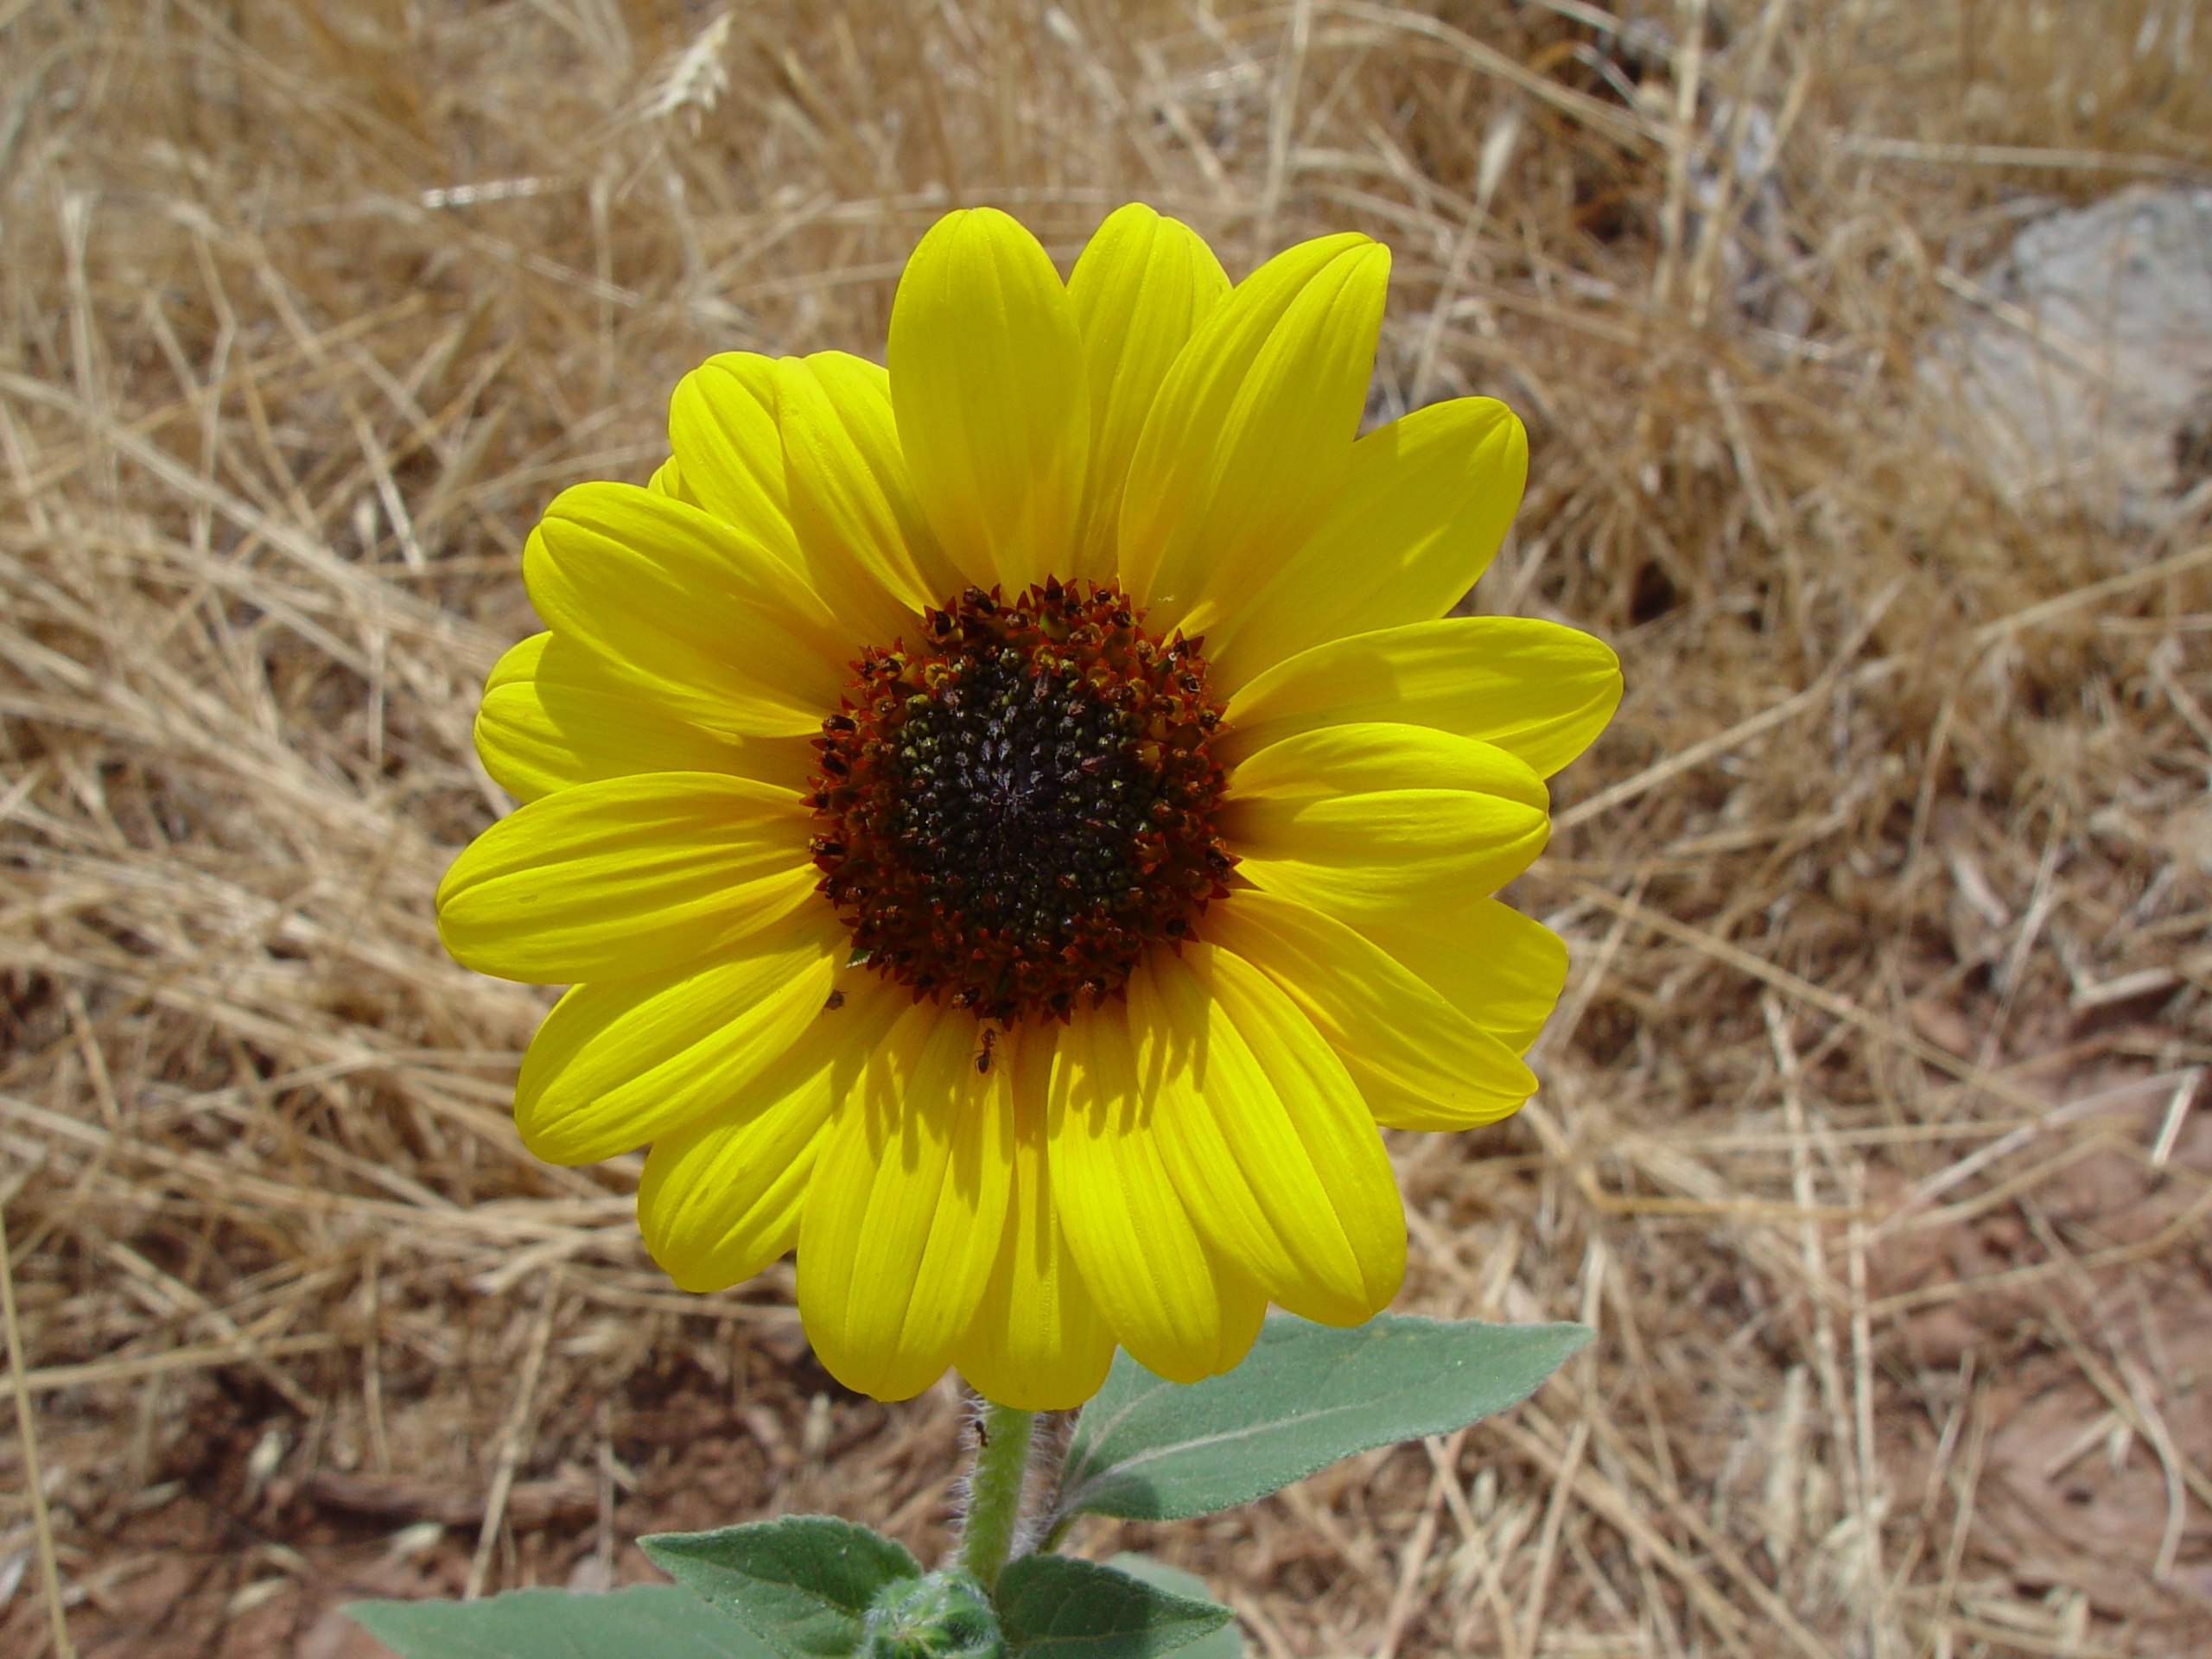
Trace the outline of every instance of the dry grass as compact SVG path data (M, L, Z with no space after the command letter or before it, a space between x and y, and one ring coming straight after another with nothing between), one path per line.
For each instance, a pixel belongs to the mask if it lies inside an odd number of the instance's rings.
M639 1576L632 1533L796 1508L835 1507L936 1548L958 1427L949 1395L889 1410L837 1391L807 1357L777 1280L697 1300L658 1280L628 1217L635 1160L565 1173L529 1160L503 1114L512 1065L544 998L461 972L436 948L428 896L450 852L503 806L467 742L478 676L531 623L515 574L520 536L562 483L650 469L666 388L710 349L877 348L901 254L947 203L1007 205L1068 257L1108 206L1141 194L1214 237L1234 271L1299 234L1356 225L1396 251L1376 412L1470 389L1506 396L1530 421L1535 468L1519 527L1474 602L1571 620L1618 643L1630 693L1613 732L1560 781L1561 833L1515 896L1576 943L1575 979L1541 1050L1544 1095L1501 1129L1397 1146L1415 1245L1402 1307L1596 1323L1603 1339L1524 1409L1453 1441L1370 1456L1214 1522L1090 1534L1088 1549L1147 1542L1213 1577L1267 1655L2168 1655L2212 1648L2211 1134L2185 1114L2209 1057L2212 568L2202 488L2157 533L2113 530L2078 503L2007 500L1958 439L1914 356L2030 202L2212 168L2212 19L2186 0L1681 0L1614 34L1580 0L1018 5L1001 0L690 7L670 1L0 0L0 1169L29 1434L0 1453L0 1649L50 1652L44 1543L81 1654L359 1655L323 1610L345 1595Z

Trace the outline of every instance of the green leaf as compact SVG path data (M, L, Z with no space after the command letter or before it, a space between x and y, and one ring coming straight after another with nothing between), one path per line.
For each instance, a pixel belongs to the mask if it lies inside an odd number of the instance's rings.
M1217 1511L1272 1492L1351 1453L1393 1442L1450 1432L1523 1400L1592 1333L1580 1325L1515 1326L1382 1314L1359 1326L1336 1330L1277 1313L1267 1319L1248 1358L1227 1375L1185 1386L1162 1381L1118 1352L1103 1389L1081 1412L1064 1467L1056 1520L1084 1512L1139 1521L1177 1519Z
M1194 1599L1164 1590L1128 1573L1077 1558L1038 1554L1016 1560L1001 1573L995 1594L1001 1623L1014 1659L1144 1659L1186 1649L1230 1621L1231 1612L1202 1596Z
M920 1578L922 1570L903 1547L870 1529L832 1517L809 1515L696 1534L656 1535L639 1540L650 1559L716 1609L733 1617L782 1659L846 1659L860 1643L865 1614L882 1588L899 1580Z
M1195 1601L1212 1603L1211 1586L1195 1574L1147 1556L1125 1552L1112 1557L1107 1565L1166 1592ZM1243 1659L1246 1648L1240 1630L1232 1620L1179 1650L1179 1659Z
M383 1600L347 1604L341 1611L403 1659L635 1659L648 1653L655 1659L772 1659L772 1653L745 1629L678 1586L635 1586L606 1594L581 1594L550 1589L525 1589L474 1602Z

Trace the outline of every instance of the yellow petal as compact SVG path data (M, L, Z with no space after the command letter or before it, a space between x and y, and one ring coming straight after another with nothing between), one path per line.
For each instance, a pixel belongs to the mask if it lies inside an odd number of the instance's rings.
M766 736L811 734L846 682L852 641L818 597L775 553L701 509L636 486L596 482L574 486L556 499L526 544L523 571L531 603L545 623L635 692L710 730Z
M887 378L882 367L847 353L833 352L779 360L775 381L792 515L808 575L817 592L836 597L856 638L882 644L912 630L923 605L941 605L973 581L946 557L921 513L899 446Z
M876 1050L824 1141L806 1198L798 1246L798 1297L809 1337L823 1364L844 1385L885 1401L906 1399L930 1386L949 1364L956 1342L974 1323L1003 1239L1013 1178L1013 1118L1008 1068L974 1069L978 1021L970 1014L925 1003L912 1007Z
M1141 430L1167 373L1189 339L1229 291L1230 283L1209 246L1188 227L1137 202L1110 213L1091 238L1071 271L1068 289L1084 353L1091 404L1091 452L1075 557L1061 575L1103 581L1113 575L1122 491Z
M1162 1161L1201 1234L1280 1305L1307 1319L1338 1325L1359 1323L1387 1304L1402 1277L1405 1233L1395 1180L1374 1122L1341 1061L1285 994L1249 962L1207 944L1188 944L1179 956L1156 952L1129 979L1129 1016L1141 1087L1160 1103L1153 1123Z
M924 511L942 544L963 569L989 573L1010 597L1065 564L1071 555L1089 444L1090 406L1081 346L1065 289L1043 249L1025 228L997 209L982 208L950 213L926 233L910 258L898 288L889 326L887 357L899 434Z
M1541 1031L1563 989L1568 965L1567 948L1551 930L1495 899L1486 899L1443 917L1414 913L1362 925L1363 934L1484 1029L1495 1033L1516 1054L1524 1052Z
M777 422L774 360L757 354L729 353L713 357L680 380L670 403L669 433L683 495L791 565L798 564L797 550L790 524L781 438Z
M821 1012L840 962L849 953L850 935L827 903L806 905L784 925L709 961L639 978L576 985L550 1012L529 1046L516 1084L515 1116L524 1141L535 1156L561 1165L594 1162L641 1146L735 1099L784 1054Z
M1229 692L1268 667L1322 641L1439 618L1463 598L1493 557L1522 497L1527 470L1527 441L1522 424L1502 403L1465 397L1423 408L1367 435L1352 445L1349 475L1333 508L1281 570L1251 601L1234 607L1205 630L1215 686Z
M1204 923L1207 941L1255 965L1291 999L1344 1062L1376 1118L1392 1126L1455 1129L1495 1120L1516 1109L1536 1088L1535 1077L1505 1042L1361 933L1306 906L1262 891L1241 890L1210 906Z
M1527 765L1497 746L1427 727L1387 721L1332 725L1280 740L1238 763L1229 772L1228 788L1230 798L1328 797L1412 788L1469 791L1492 794L1541 810L1549 804L1545 785Z
M1219 1256L1213 1258L1220 1299L1220 1319L1211 1374L1220 1375L1234 1369L1246 1357L1258 1333L1268 1307L1267 1294Z
M1047 1103L1057 1032L1050 1024L1020 1028L1000 1041L1001 1063L1010 1066L1014 1138L1013 1180L1004 1239L975 1322L956 1346L953 1362L969 1385L991 1402L1022 1410L1063 1409L1077 1406L1096 1393L1110 1364L1115 1339L1070 1255L1055 1205L1046 1145Z
M490 827L456 858L440 885L436 900L441 938L455 959L480 972L546 984L625 978L674 969L779 924L812 893L818 875L807 858L808 815L798 797L785 790L721 774L656 773L582 784L531 803Z
M1279 664L1241 688L1230 701L1212 752L1229 766L1284 738L1330 725L1382 720L1429 727L1489 742L1520 758L1540 776L1550 776L1580 753L1610 720L1622 694L1618 658L1602 641L1572 629L1530 618L1445 618L1333 640Z
M641 1233L654 1259L681 1289L697 1293L721 1289L750 1277L797 1245L803 1205L824 1128L858 1076L866 1056L911 1002L903 990L857 970L846 970L837 979L847 1000L837 1011L822 1010L791 1047L733 1103L654 1142L640 1179L637 1202Z
M518 683L527 683L543 673L543 659L554 638L549 630L527 636L501 653L486 677L485 688L486 691Z
M1151 626L1200 634L1268 580L1332 504L1344 478L1371 371L1389 262L1388 250L1349 232L1300 245L1270 259L1216 307L1174 363L1155 400L1132 458L1122 506L1118 563L1125 587L1152 611Z
M1216 823L1240 860L1239 872L1255 885L1354 924L1414 910L1459 907L1489 894L1519 874L1541 849L1550 829L1542 782L1523 764L1492 746L1423 728L1376 723L1327 728L1287 738L1261 751L1235 769Z
M1265 1306L1265 1293L1208 1248L1164 1166L1155 1130L1156 1101L1141 1089L1125 1007L1113 1002L1078 1014L1060 1034L1055 1052L1047 1120L1049 1172L1067 1244L1093 1299L1120 1342L1140 1364L1172 1382L1192 1382L1230 1369L1249 1348Z
M697 498L683 482L680 467L672 454L650 477L645 486L651 492L676 499L694 506L701 505Z
M474 727L477 750L489 774L518 800L530 801L575 784L652 772L726 772L800 791L813 768L814 753L804 739L723 737L691 724L599 669L588 656L547 632L530 637L504 653L491 674Z

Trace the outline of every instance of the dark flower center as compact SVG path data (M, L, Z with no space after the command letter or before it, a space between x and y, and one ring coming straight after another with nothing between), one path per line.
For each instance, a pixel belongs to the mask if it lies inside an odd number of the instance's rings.
M812 793L820 887L853 931L855 958L914 988L1007 1024L1029 1014L1066 1018L1080 1001L1094 1007L1119 992L1147 948L1190 938L1210 899L1222 897L1234 861L1211 825L1224 778L1207 752L1221 709L1210 697L1198 640L1154 639L1117 586L1048 582L1011 603L976 588L924 615L920 643L865 650L839 713L825 717Z

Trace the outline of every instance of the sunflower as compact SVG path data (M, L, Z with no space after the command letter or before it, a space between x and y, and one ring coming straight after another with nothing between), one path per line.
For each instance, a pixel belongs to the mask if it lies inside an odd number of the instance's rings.
M537 1156L580 1165L649 1144L637 1201L645 1243L677 1286L702 1292L745 1280L795 1248L799 1308L818 1357L846 1385L886 1400L912 1396L953 1365L988 1399L1021 1408L1071 1407L1096 1391L1117 1344L1162 1377L1197 1381L1242 1358L1269 1301L1314 1320L1351 1325L1388 1304L1404 1268L1403 1217L1379 1126L1450 1132L1510 1114L1535 1087L1522 1058L1563 984L1564 946L1491 896L1536 855L1550 827L1545 779L1591 741L1618 700L1617 659L1590 636L1535 620L1446 616L1495 551L1522 491L1526 436L1500 403L1461 397L1358 435L1389 268L1387 249L1357 233L1292 246L1233 287L1198 235L1135 204L1107 218L1064 283L1036 239L998 211L951 213L919 242L896 290L885 369L852 355L712 357L673 393L668 461L646 486L587 482L559 495L527 542L524 579L547 631L513 647L491 673L475 731L486 770L524 804L461 852L438 891L441 935L461 963L504 978L570 985L531 1042L516 1086L517 1123Z

